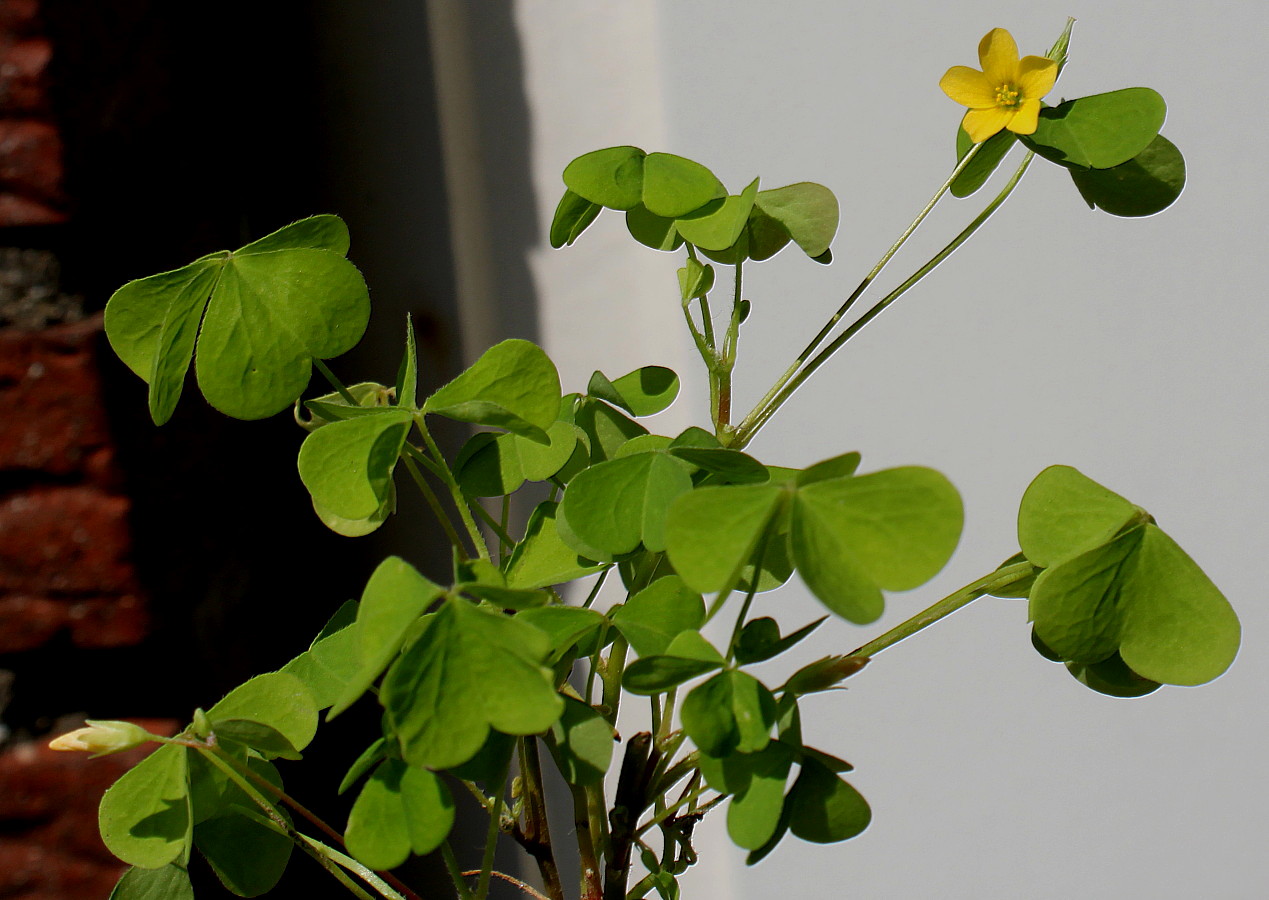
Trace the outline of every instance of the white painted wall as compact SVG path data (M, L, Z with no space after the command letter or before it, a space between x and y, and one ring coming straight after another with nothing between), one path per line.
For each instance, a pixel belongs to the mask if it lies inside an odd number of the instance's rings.
M515 6L524 55L542 246L530 252L543 341L575 390L596 366L615 376L647 362L677 367L696 393L665 431L704 411L677 302L673 258L635 246L613 214L564 252L544 246L564 164L582 152L623 142L704 161L734 190L761 174L766 187L813 179L837 191L844 213L831 268L786 255L750 269L746 294L755 304L742 344L739 406L763 391L950 171L958 109L936 87L948 65L975 64L976 41L993 26L1009 27L1026 53L1047 49L1069 14L1080 18L1059 96L1076 96L1140 84L1158 88L1171 104L1165 132L1188 156L1189 188L1174 208L1147 220L1121 220L1087 210L1061 170L1040 163L980 236L866 330L783 412L750 448L768 462L801 466L851 448L863 452L866 470L913 463L936 465L960 487L968 509L965 538L949 569L927 588L891 599L886 617L874 627L824 626L807 652L844 652L989 569L1016 549L1012 519L1025 484L1048 463L1069 463L1149 509L1223 588L1244 619L1244 652L1227 677L1198 690L1170 688L1138 701L1116 701L1089 692L1031 651L1023 603L987 600L879 658L843 692L807 703L807 736L856 764L853 782L874 804L874 825L856 841L823 848L791 840L751 872L714 823L701 838L707 862L684 881L688 898L800 896L877 898L1260 897L1269 887L1266 750L1266 606L1257 573L1269 536L1263 512L1269 481L1261 462L1269 434L1264 338L1269 320L1263 285L1266 132L1256 91L1265 81L1266 6L1229 0L1198 4L1074 0L1066 7L896 0L883 3L521 0ZM878 285L887 290L959 229L991 195L946 202ZM817 615L817 605L796 585L761 600L762 611L796 624Z

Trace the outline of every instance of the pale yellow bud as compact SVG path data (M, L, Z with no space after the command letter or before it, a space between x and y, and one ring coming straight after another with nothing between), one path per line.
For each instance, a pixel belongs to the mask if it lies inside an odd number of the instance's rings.
M64 734L50 742L48 746L53 750L90 752L96 755L103 755L130 749L156 737L137 725L122 721L101 721L87 720L86 726Z

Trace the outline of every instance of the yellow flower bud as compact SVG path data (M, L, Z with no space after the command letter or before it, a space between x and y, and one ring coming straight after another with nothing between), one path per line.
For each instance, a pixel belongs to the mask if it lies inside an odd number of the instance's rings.
M50 742L48 746L53 750L90 752L96 755L104 755L129 749L156 738L151 734L136 724L122 721L102 721L86 720L86 726L64 734Z

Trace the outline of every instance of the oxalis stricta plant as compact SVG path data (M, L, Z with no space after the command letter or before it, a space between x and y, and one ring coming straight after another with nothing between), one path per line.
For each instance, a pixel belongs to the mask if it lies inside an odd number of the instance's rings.
M701 163L625 145L588 153L568 164L550 238L556 248L572 244L604 208L623 212L632 237L655 250L684 253L678 288L685 320L708 375L712 422L672 435L651 434L638 420L666 409L679 391L676 373L652 366L613 378L597 371L583 392L563 394L553 362L534 343L508 339L427 398L418 395L414 336L407 321L404 355L392 384L341 382L324 363L357 343L370 316L366 285L347 259L348 232L334 215L305 219L246 246L122 286L106 308L107 335L121 359L147 383L154 422L171 417L192 359L202 395L226 415L255 420L291 408L305 431L297 467L320 519L350 538L375 530L415 488L452 543L453 567L438 584L398 557L385 559L298 658L233 690L171 739L127 723L97 722L55 740L54 747L107 753L151 741L161 744L103 797L99 818L105 844L131 867L114 892L116 900L192 897L187 868L196 847L232 893L254 897L273 887L298 847L357 897L418 897L389 872L413 854L441 853L457 898L484 898L495 876L536 897L603 899L680 896L676 878L696 860L692 828L716 807L751 864L767 856L787 834L823 844L852 838L868 827L871 807L848 781L847 748L806 746L799 723L802 698L836 687L887 648L984 595L1025 601L1036 649L1093 690L1123 698L1216 679L1234 660L1240 626L1226 599L1145 510L1068 466L1041 471L1020 501L1017 551L992 571L854 651L809 661L779 685L764 675L761 663L788 652L825 621L777 622L765 595L797 575L833 616L861 626L880 617L886 592L914 590L940 571L960 539L963 506L953 486L933 468L860 468L855 451L798 470L755 459L744 448L816 369L965 241L1011 195L1037 156L1065 170L1088 205L1122 217L1156 214L1177 198L1185 178L1181 153L1159 133L1166 107L1157 92L1139 86L1044 106L1066 59L1070 24L1047 55L1020 58L1010 33L993 29L979 45L981 69L953 66L940 86L968 110L956 135L957 164L929 203L769 390L743 416L734 416L733 370L748 309L741 274L791 244L816 262L829 263L839 208L830 189L808 182L762 190L758 178L734 195ZM358 702L381 705L381 722L338 790L354 795L347 823L322 823L284 789L277 760L298 760L318 728ZM970 198L1015 148L1022 157L995 197L933 258L858 316L854 306L943 195ZM488 812L487 848L481 860L459 860L449 842L457 791ZM498 839L517 841L540 868L540 890L492 867ZM481 427L454 457L444 456L429 430L436 415ZM542 497L521 529L510 524L509 498L531 481ZM652 730L634 733L622 707L647 700ZM576 841L581 872L560 872L556 852L561 840ZM575 830L550 832L547 806L569 806ZM303 401L313 366L335 390ZM555 766L570 793L545 794L545 767ZM624 600L600 601L600 586L621 584Z

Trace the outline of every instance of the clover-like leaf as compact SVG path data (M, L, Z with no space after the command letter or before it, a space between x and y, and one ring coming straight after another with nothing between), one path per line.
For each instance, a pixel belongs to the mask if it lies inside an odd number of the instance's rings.
M588 704L566 697L563 714L548 733L549 744L556 759L560 773L567 783L575 785L593 784L601 780L610 765L615 737L612 725L596 710Z
M677 396L679 389L679 378L673 370L658 366L645 366L611 381L598 370L592 375L587 390L589 396L601 399L616 406L637 417L651 416L669 407Z
M344 258L348 248L347 227L335 216L317 216L291 225L236 251L211 254L176 270L129 282L112 295L105 311L107 338L122 361L149 385L149 408L156 425L169 420L179 399L190 362L193 358L198 384L209 404L228 415L243 419L264 418L290 406L308 385L313 358L334 358L352 348L361 338L369 318L368 291L358 270Z
M639 204L642 196L646 153L637 147L621 146L593 151L573 160L564 170L563 180L570 191L589 202L612 209L627 210Z
M387 759L379 765L358 796L349 815L346 837L348 850L360 861L373 869L390 870L402 864L411 854L426 855L441 845L451 830L454 819L454 802L447 787L436 774L395 759Z
M722 251L733 245L740 237L748 221L758 193L759 179L755 178L741 193L714 201L675 220L675 229L689 243L706 250Z
M958 543L963 519L962 503L954 487L938 472L920 467L901 467L858 477L824 479L799 487L794 500L790 541L796 566L807 586L830 610L859 625L879 618L883 608L882 590L899 591L914 588L933 577L945 564Z
M579 195L571 190L566 190L559 203L554 214L549 234L550 245L554 248L558 249L572 244L577 238L595 219L603 207Z
M666 511L675 498L692 489L689 465L664 452L652 451L623 456L591 466L571 479L557 513L568 526L568 534L560 533L567 543L571 534L581 541L573 547L580 553L600 552L605 560L633 551L641 544L653 551L664 550Z
M148 868L134 867L128 869L119 880L110 895L109 900L194 900L194 891L188 873L184 867L173 864L168 864L158 868Z
M99 809L99 830L107 849L122 861L145 869L155 869L176 861L183 865L188 862L192 828L186 748L169 743L160 747L124 774L103 795Z
M1017 141L1017 136L1014 132L1004 129L984 141L972 160L965 166L952 182L950 190L954 197L963 198L972 195L985 183ZM957 162L961 161L975 144L964 129L958 125L956 140Z
M1149 88L1135 87L1066 101L1056 107L1041 109L1035 133L1020 136L1020 140L1030 149L1049 160L1068 166L1099 169L1111 168L1132 159L1148 147L1159 132L1166 115L1166 104L1158 93Z
M801 762L801 772L786 800L789 828L798 838L815 843L834 843L854 837L866 829L871 820L871 810L866 800L849 784L816 759L804 757Z
M780 508L788 492L777 484L747 484L732 486L702 487L680 497L670 508L666 523L666 548L675 569L689 586L701 593L720 591L737 579Z
M684 701L681 713L683 728L699 749L708 756L723 757L735 752L751 753L763 750L768 744L770 730L777 718L776 703L770 691L752 676L737 670L728 670L719 673L693 689Z
M280 832L253 806L233 805L224 813L196 826L194 832L196 845L225 887L234 894L244 897L260 896L273 888L281 878L290 859L293 843L289 836Z
M358 665L333 704L327 718L332 719L358 699L388 666L402 647L410 630L431 605L443 595L442 589L424 577L412 565L393 555L380 563L367 583L358 606L354 631Z
M1160 134L1142 151L1128 161L1107 169L1070 169L1071 176L1081 195L1091 208L1099 208L1110 214L1125 217L1139 217L1152 215L1170 206L1180 195L1184 187L1186 176L1184 158L1174 144Z
M451 597L432 617L427 628L396 661L384 679L380 697L399 739L404 761L423 768L442 769L463 764L481 748L491 727L510 735L534 734L548 729L558 718L563 707L550 670L543 665L551 650L546 634L521 620L478 608L464 599Z
M509 495L517 490L527 481L544 481L553 476L567 463L578 447L578 430L573 424L557 420L546 431L548 443L544 444L511 432L498 433L478 432L460 450L454 465L456 477L465 492L476 497L493 497Z
M472 366L431 395L422 406L424 412L436 414L461 421L505 429L543 444L549 443L546 432L556 420L560 409L561 395L557 370L545 352L529 341L510 339L491 347Z
M337 518L325 523L340 533L356 532L355 528L343 530L335 526L338 519L353 522L369 520L381 523L395 497L392 474L413 420L409 411L394 407L382 407L369 414L331 423L307 435L299 453L298 467L301 480L310 493L316 512Z
M697 210L712 200L727 197L726 189L713 173L701 164L686 158L666 153L651 153L643 160L642 203L651 214L663 217L678 218Z
M532 590L572 581L602 570L604 566L581 556L561 539L556 528L557 503L547 501L536 506L528 521L523 539L518 543L506 565L506 583L509 588Z
M318 724L317 710L312 695L300 680L293 675L280 672L273 672L256 676L234 689L206 712L206 717L213 727L224 720L246 720L264 724L277 731L296 750L301 750L311 742L316 733Z
M795 755L793 749L778 741L772 741L761 751L750 754L737 754L728 759L743 759L747 762L748 776L744 790L737 793L729 804L727 816L728 833L737 846L751 850L760 849L776 832L782 815L785 788Z
M701 595L687 587L679 576L674 575L661 578L635 594L611 615L612 620L639 656L664 655L672 642L682 631L698 629L704 622L705 606Z
M1019 507L1018 524L1019 543L1026 558L1035 566L1048 567L1105 544L1134 520L1144 520L1145 514L1143 510L1069 466L1054 465L1045 469L1028 486Z
M839 224L839 205L833 192L825 186L810 182L801 182L779 188L759 192L755 199L755 207L782 227L807 256L818 261L828 250Z

